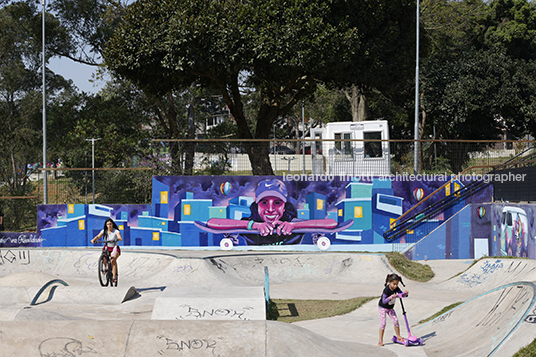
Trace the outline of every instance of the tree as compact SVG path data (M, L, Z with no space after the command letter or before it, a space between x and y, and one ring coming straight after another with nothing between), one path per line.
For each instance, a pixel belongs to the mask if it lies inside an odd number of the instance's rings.
M11 194L19 195L24 194L28 178L27 165L40 161L40 149L42 141L41 90L42 83L40 74L42 65L41 58L42 53L41 34L41 17L33 3L20 1L0 8L0 117L2 130L0 134L0 149L3 154L0 159L0 180L8 185ZM46 19L47 39L47 50L60 46L66 41L64 33L55 21L48 15ZM46 77L47 92L53 97L71 85L61 77L47 70ZM48 51L46 61L50 55Z
M483 23L485 27L484 38L484 42L487 47L493 47L499 45L506 48L508 55L516 58L520 58L528 60L536 60L536 3L525 0L495 0L490 3L486 18Z
M114 72L131 80L146 91L160 95L193 83L218 88L237 124L239 139L268 138L273 124L278 117L286 115L295 105L313 94L318 84L322 82L338 87L353 85L381 88L410 76L413 70L415 3L407 0L385 1L296 0L285 2L274 0L237 1L181 0L162 2L143 0L131 5L104 52L105 63ZM272 174L267 144L251 145L247 149L254 174ZM241 85L248 85L260 94L261 104L255 115L255 129L250 130L244 109Z
M41 75L42 65L41 18L34 3L29 1L11 2L0 8L0 128L0 178L0 196L28 196L33 194L29 178L30 173L29 165L41 162L42 134L42 101L41 90L42 86ZM28 214L35 205L35 201L26 200L9 200L3 208L6 213L6 221L9 229L27 229ZM47 51L45 61L49 59L50 50L65 43L64 33L52 17L46 16ZM46 85L49 96L54 97L61 91L70 87L70 83L50 71L46 71Z
M423 17L426 38L432 45L421 66L421 116L420 127L421 137L431 134L431 123L437 128L437 137L444 139L473 140L493 140L498 138L502 130L508 130L511 135L518 137L530 130L534 115L533 109L535 105L534 92L536 74L534 64L530 59L535 53L528 35L534 26L535 7L522 0L507 1L497 0L488 3L478 0L453 1L441 0L430 0L425 2ZM467 144L459 143L449 145L445 153L454 171L459 171L466 160L469 148Z

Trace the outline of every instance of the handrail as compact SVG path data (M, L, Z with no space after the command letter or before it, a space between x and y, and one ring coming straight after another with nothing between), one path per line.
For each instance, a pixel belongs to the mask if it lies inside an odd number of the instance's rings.
M512 164L529 163L536 162L536 160L524 161L516 161L516 159L522 156L526 152L530 150L534 150L534 147L530 147L515 156L509 160L503 163L496 165L484 165L472 166L467 168L450 180L430 194L424 199L420 201L399 217L390 224L390 229L385 232L384 235L397 227L397 222L399 222L418 206L423 203L445 187L450 184L461 175L470 169L488 167L493 167L493 170L489 171L487 174L494 172L499 167L505 167ZM454 192L452 194L449 198L459 196L460 192L468 189L477 184L477 182L473 180L469 185L465 186ZM436 205L440 203L447 203L446 198L442 200L427 208L432 209ZM426 215L432 215L437 213L440 209L436 209ZM408 229L416 225L418 222L412 223ZM418 214L425 214L426 208L424 211ZM409 221L409 219L402 221L402 223ZM478 184L482 184L482 181L479 181ZM462 198L466 196L465 193ZM473 192L473 190L467 192Z
M479 165L471 166L459 173L453 178L440 187L424 198L395 220L390 224L390 228L392 228L409 213L416 208L426 201L431 197L451 183L461 175L462 175L469 170L479 168L484 168L491 167L495 169L489 172L492 172L499 167L508 165L514 160L519 157L526 152L535 148L531 147L526 149L509 160L503 163L495 165ZM536 163L536 160L532 160L528 161L523 161L524 164L531 163Z
M456 191L451 195L432 205L425 209L432 211L425 214L424 211L413 217L418 217L418 218L406 226L405 223L411 221L411 219L404 220L401 225L395 228L403 227L403 229L397 233L393 234L395 236L404 230L407 230L412 228L418 224L427 216L434 216L446 207L446 206L454 204L461 199L466 197L469 194L479 189L483 185L484 181L474 181L473 184L477 187L470 186L472 185L465 186ZM385 234L393 229L384 232L384 238L387 240L394 240L394 238L387 238ZM463 190L467 191L462 194L461 191L465 191ZM440 207L435 207L440 204L441 203ZM422 215L422 217L418 216Z
M493 167L493 165L476 165L467 168L460 173L459 173L453 178L447 182L417 203L413 206L407 211L406 212L396 219L390 224L390 228L392 228L397 225L395 224L399 221L406 216L406 215L426 201L455 180L461 175L463 175L467 170L471 169L489 167Z

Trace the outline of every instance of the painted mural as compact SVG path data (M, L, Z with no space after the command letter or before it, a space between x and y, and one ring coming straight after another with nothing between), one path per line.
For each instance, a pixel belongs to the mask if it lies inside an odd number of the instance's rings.
M493 234L495 238L495 250L498 254L496 255L535 258L535 246L536 228L534 227L535 209L535 205L525 204L502 203L494 205L492 215Z
M91 239L101 230L106 219L115 219L124 239L121 245L144 246L199 247L224 246L268 246L317 245L326 249L331 245L367 245L386 244L383 234L402 214L413 208L414 214L453 193L466 182L456 180L443 187L450 177L416 180L412 177L365 177L289 175L282 176L153 176L152 204L145 205L38 205L38 236L41 241L37 246L88 246ZM462 199L455 212L442 212L429 220L429 224L439 227L454 214L471 203ZM489 202L493 191L488 187L470 198L472 202ZM417 240L424 237L424 233L417 230L407 233Z
M0 247L40 247L42 244L42 238L38 236L38 234L34 232L24 232L20 233L6 232L0 232ZM1 261L1 255L0 258Z

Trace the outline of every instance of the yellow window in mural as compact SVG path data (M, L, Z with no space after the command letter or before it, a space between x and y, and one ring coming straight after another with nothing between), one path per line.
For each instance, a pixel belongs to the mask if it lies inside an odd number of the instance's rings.
M69 214L73 214L74 212L74 204L68 204L68 212Z
M184 215L191 215L191 205L189 204L185 204L183 210Z
M342 217L343 215L343 209L339 209L338 212L338 216Z
M324 204L324 200L320 199L317 199L317 210L323 210Z
M78 222L79 226L79 230L85 230L85 221L83 220L79 220Z
M363 216L363 207L359 206L355 206L357 207L354 207L354 218L362 218Z
M153 241L157 241L160 240L159 233L160 232L153 232Z
M160 196L160 203L163 204L167 204L168 202L168 191L161 191L160 194L161 198Z

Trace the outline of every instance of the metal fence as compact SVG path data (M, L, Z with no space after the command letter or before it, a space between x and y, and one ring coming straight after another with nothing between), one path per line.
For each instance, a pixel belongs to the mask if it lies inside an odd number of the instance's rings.
M137 160L136 167L128 168L67 168L47 169L47 204L79 203L134 204L151 204L152 176L175 175L254 175L259 174L292 175L368 176L389 175L414 175L414 140L353 140L349 139L335 140L209 140L200 140L176 140L165 143L168 150L147 160ZM503 163L529 147L534 147L534 141L464 141L422 140L418 144L419 174L456 174L463 171L467 174L485 174L495 166ZM20 198L0 197L0 208L4 212L5 230L18 231L26 229L27 221L36 222L35 206L43 202L43 168L30 176L28 195Z
M168 144L175 144L181 156L177 161L184 166L188 161L188 151L191 151L192 174L197 175L209 174L218 175L248 175L255 174L255 167L261 167L266 160L275 175L293 174L336 175L369 175L414 174L414 155L415 141L405 140L306 139L302 140L228 140L223 139L215 140L204 140L167 140ZM470 167L470 173L484 173L489 171L491 167L507 160L529 147L534 146L535 141L486 141L418 140L419 173L439 173L456 174Z

